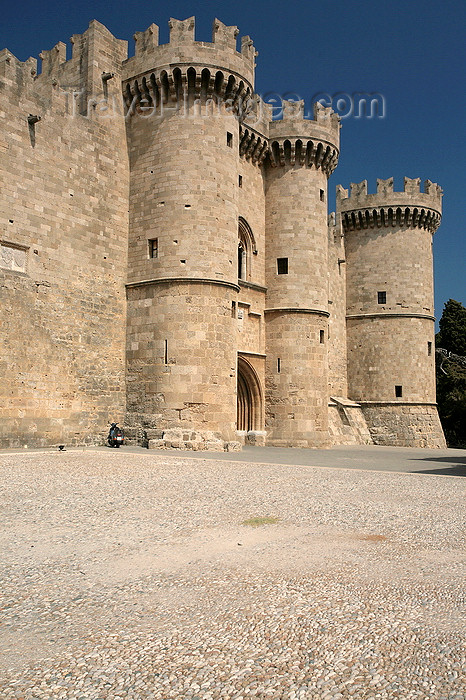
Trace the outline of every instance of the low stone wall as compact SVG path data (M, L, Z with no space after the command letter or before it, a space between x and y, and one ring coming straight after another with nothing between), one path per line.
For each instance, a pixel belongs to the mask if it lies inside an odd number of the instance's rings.
M241 451L242 447L241 443L236 441L225 442L218 433L210 431L196 431L183 428L158 429L150 428L146 429L142 428L129 427L125 429L125 440L126 444L133 444L152 449L174 449L200 451L206 450L211 451Z
M361 404L362 410L368 426L374 444L390 446L433 448L446 448L446 444L436 405L432 404Z

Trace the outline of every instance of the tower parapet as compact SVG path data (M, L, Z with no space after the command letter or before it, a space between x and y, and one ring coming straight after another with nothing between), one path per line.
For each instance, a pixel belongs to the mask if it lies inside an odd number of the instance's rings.
M345 235L348 374L348 396L361 404L373 439L377 444L442 448L445 444L435 402L434 327L433 288L432 235L440 224L442 189L427 179L424 186L424 192L420 192L420 179L405 178L403 192L394 192L393 178L377 179L377 194L367 194L367 181L352 184L350 197L345 188L337 187L337 215Z
M152 24L146 31L135 33L136 49L135 56L128 59L123 66L124 93L127 103L144 99L148 105L157 105L161 102L180 102L184 93L194 93L194 98L203 101L218 98L230 101L234 108L240 99L244 99L253 94L255 61L257 53L249 36L241 38L241 51L236 50L238 31L237 26L228 26L215 18L212 30L212 42L195 41L195 17L183 20L169 19L170 39L168 44L158 45L158 25Z
M327 395L328 387L328 285L327 179L337 164L339 149L339 120L336 114L319 104L314 104L314 120L304 119L304 102L283 101L283 119L269 123L269 155L265 166L266 189L266 224L267 242L266 273L267 298L266 319L267 385L267 414L268 442L273 445L324 446L329 444Z
M254 164L262 165L269 151L269 143L268 139L269 131L269 126L272 121L273 115L273 109L272 105L264 102L261 96L254 94L245 103L240 126L240 155Z
M273 108L254 93L255 47L249 35L238 40L238 28L214 20L211 41L195 41L195 18L169 20L170 41L160 45L157 24L135 33L135 56L127 58L127 45L94 19L84 33L72 35L72 56L68 61L63 41L40 53L39 73L34 58L21 63L8 50L0 51L0 101L9 128L0 138L0 152L4 152L4 240L0 242L0 273L7 276L8 351L15 346L16 385L4 382L0 404L0 440L32 440L36 443L94 440L109 418L125 419L135 436L139 429L167 444L197 448L199 435L208 443L236 445L234 439L263 441L265 416L269 445L311 447L329 445L338 434L348 440L360 403L375 443L414 446L443 446L435 402L432 256L431 235L440 224L442 191L434 182L405 178L403 192L394 192L393 178L377 180L377 193L368 195L367 180L337 192L337 213L328 220L328 179L338 163L340 119L330 108L315 103L312 119L304 114L304 101L282 101L282 119L274 120ZM25 327L30 336L36 332L45 357L51 357L58 371L52 373L24 348ZM330 413L340 416L329 423L328 396L333 396Z
M351 183L351 191L348 197L348 191L340 186L337 187L337 207L341 215L343 231L351 231L357 229L401 225L399 226L423 228L434 234L440 224L442 208L442 190L439 185L428 180L424 181L424 192L420 192L420 178L413 179L405 177L403 192L394 192L393 178L383 179L377 179L377 193L368 195L367 188L367 180L357 183Z
M314 120L304 119L304 101L289 101L283 100L283 118L269 123L269 134L270 148L269 152L270 164L274 167L288 163L293 165L297 162L301 165L320 169L329 177L337 165L339 153L339 135L340 125L338 115L319 103L314 103Z

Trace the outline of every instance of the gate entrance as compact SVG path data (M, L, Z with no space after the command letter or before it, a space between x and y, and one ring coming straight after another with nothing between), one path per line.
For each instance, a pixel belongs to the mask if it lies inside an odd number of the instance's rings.
M243 358L239 356L238 361L237 384L237 430L246 432L263 430L262 408L263 404L262 393L258 377L253 367Z

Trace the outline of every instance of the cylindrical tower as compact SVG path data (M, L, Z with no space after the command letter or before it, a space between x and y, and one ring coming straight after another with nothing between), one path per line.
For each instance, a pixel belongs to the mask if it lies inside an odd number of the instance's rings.
M337 116L319 104L314 105L314 120L303 119L303 102L284 102L283 119L270 123L270 151L266 166L266 350L267 354L266 411L267 444L280 446L322 447L329 444L328 425L328 262L327 181L337 164L339 150L339 121Z
M162 429L175 427L216 432L225 440L234 440L236 413L236 348L233 339L236 328L231 306L238 294L238 205L239 123L237 115L242 103L253 91L255 52L249 37L243 38L241 52L236 51L237 28L214 22L212 43L194 41L194 17L184 21L170 20L170 43L159 47L157 25L135 35L136 55L126 63L123 92L128 108L127 120L131 178L130 201L128 312L128 422Z
M444 447L445 443L435 403L435 367L432 235L440 225L442 188L426 180L424 193L420 193L420 180L405 178L403 192L393 192L393 178L377 181L377 194L367 194L367 181L351 185L351 195L341 187L337 187L337 216L341 216L345 240L347 268L347 311L348 395L361 405L375 444L428 447Z

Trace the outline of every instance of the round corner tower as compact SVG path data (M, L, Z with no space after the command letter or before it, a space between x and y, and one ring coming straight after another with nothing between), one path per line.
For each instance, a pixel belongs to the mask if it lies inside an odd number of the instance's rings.
M420 192L420 180L404 178L404 192L393 192L393 178L377 181L377 194L367 194L367 181L351 185L351 195L341 187L337 187L337 209L344 230L347 268L347 317L348 395L361 405L375 444L417 447L445 447L445 441L436 408L432 236L440 224L442 191L438 185L426 180L424 192Z
M283 119L271 122L269 132L269 152L265 172L266 202L266 280L267 292L266 315L267 391L266 408L268 444L277 446L322 447L329 445L328 415L328 268L327 181L337 164L339 152L339 117L319 104L314 105L314 120L303 119L303 102L284 102Z
M236 51L237 28L214 21L212 43L194 41L194 17L183 21L170 19L170 43L159 46L157 25L135 35L137 53L124 64L123 91L128 110L127 125L130 166L130 213L127 356L128 360L127 424L164 429L174 427L218 432L225 441L235 439L237 358L234 338L236 326L231 307L238 294L238 209L239 131L238 106L253 93L255 50L249 37L243 37L240 51Z

